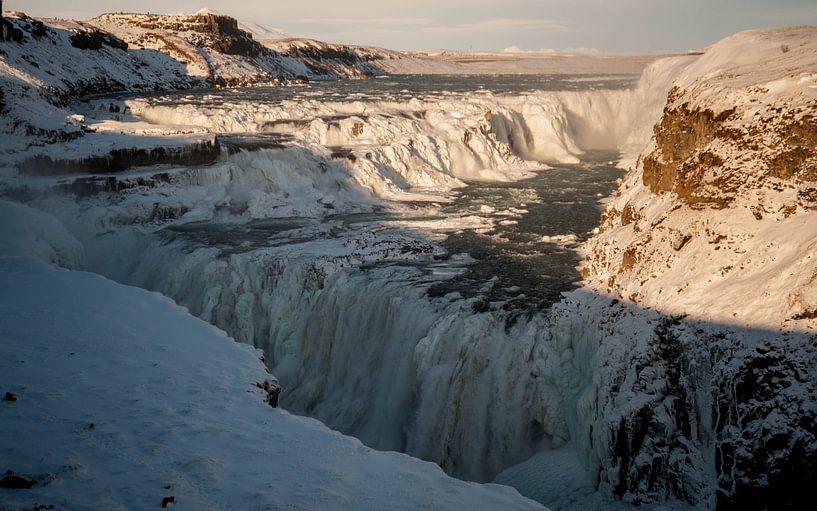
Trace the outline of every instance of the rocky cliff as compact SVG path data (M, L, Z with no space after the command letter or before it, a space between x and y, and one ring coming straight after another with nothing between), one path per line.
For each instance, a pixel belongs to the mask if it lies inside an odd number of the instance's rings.
M630 501L643 502L669 495L700 505L716 505L720 508L787 508L817 477L817 383L817 159L817 27L744 32L716 44L677 78L652 140L606 207L600 233L588 243L583 275L593 292L614 297L599 341L605 354L615 346L625 363L606 369L619 384L596 402L594 439L589 443L607 448L611 460L599 462L599 484ZM650 334L640 341L622 342L628 327L618 317L631 307L661 314Z
M600 235L591 243L585 273L598 290L615 293L643 305L679 313L694 313L706 319L752 326L805 329L817 328L816 260L811 255L815 246L813 222L817 208L817 58L817 31L814 27L741 33L718 44L676 80L651 145L646 149L607 208Z

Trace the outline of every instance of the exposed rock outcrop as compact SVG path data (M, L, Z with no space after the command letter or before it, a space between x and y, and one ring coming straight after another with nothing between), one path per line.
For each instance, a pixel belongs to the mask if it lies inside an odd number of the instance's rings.
M128 44L116 37L110 34L97 29L87 29L75 33L71 38L71 45L76 48L87 50L100 50L104 45L124 51L128 49Z
M18 167L23 173L35 175L88 174L119 172L134 167L156 165L180 165L189 166L202 165L213 162L221 153L221 148L217 138L212 138L177 147L163 146L148 148L123 148L113 149L106 154L72 159L66 158L56 158L46 155L37 155L29 158L20 163Z

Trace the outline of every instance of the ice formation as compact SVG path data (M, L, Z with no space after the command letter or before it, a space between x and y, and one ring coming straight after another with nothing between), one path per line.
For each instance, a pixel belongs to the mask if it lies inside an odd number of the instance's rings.
M492 312L473 314L475 301L446 297L428 300L421 273L401 266L359 270L360 266L413 256L425 260L441 250L435 245L453 228L473 222L471 218L450 219L435 235L424 222L406 230L369 233L370 224L328 237L313 223L290 226L280 245L225 248L188 242L208 233L196 222L238 222L322 217L388 208L393 211L411 211L413 201L447 201L450 190L476 180L517 180L542 166L529 161L575 162L588 149L617 149L627 154L646 142L646 132L632 129L647 116L657 120L671 74L668 70L690 61L685 57L656 64L635 89L539 93L516 97L491 94L419 98L407 102L306 100L263 103L242 100L172 99L93 100L88 107L88 116L118 110L162 126L191 126L225 134L254 132L284 137L280 148L237 153L212 165L172 171L164 182L151 182L147 189L137 185L91 209L65 214L65 201L47 199L39 205L61 216L87 247L88 267L119 281L162 292L236 338L264 349L271 369L286 387L286 407L315 417L380 449L399 450L439 463L453 474L484 481L539 448L563 444L571 438L562 398L576 382L571 340L545 342L555 328L544 315L508 326L505 315ZM177 217L173 233L188 232L188 237L137 232L121 223L145 223L151 232ZM284 242L301 230L303 243Z

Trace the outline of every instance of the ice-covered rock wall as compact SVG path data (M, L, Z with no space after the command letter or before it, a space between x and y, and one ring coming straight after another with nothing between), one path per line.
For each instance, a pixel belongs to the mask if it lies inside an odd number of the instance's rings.
M267 249L229 255L204 247L191 252L183 242L143 248L145 255L137 266L120 268L126 280L176 298L196 315L223 328L238 340L264 348L270 369L285 386L285 406L292 411L312 416L379 449L403 451L438 463L451 473L471 479L488 480L507 465L522 461L537 447L564 442L566 433L554 395L539 395L530 376L532 349L543 326L540 320L507 328L503 316L490 313L474 314L473 301L448 297L429 299L419 271L397 265L359 271L360 264L403 260L408 249L416 251L419 257L435 248L423 239L378 239L372 236L370 240L355 237L333 242L318 241L288 249ZM549 402L545 412L540 405L543 400ZM325 255L327 248L338 253Z
M362 508L409 510L422 509L461 509L463 505L488 509L546 509L508 487L468 483L448 477L437 466L395 452L377 452L310 419L269 407L264 386L270 379L256 349L236 342L159 294L113 282L98 275L52 266L78 262L78 245L55 218L21 204L0 200L0 384L5 394L0 432L5 440L0 447L3 469L2 508L7 509L39 509L58 506L70 509L139 508L356 510Z

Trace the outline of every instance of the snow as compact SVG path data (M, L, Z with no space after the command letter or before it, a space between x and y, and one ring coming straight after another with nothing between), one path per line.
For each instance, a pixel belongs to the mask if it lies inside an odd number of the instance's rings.
M256 384L269 378L254 348L231 341L223 332L196 318L161 295L114 283L97 275L55 268L31 256L28 247L16 252L5 243L0 261L0 352L0 389L17 394L17 402L2 402L0 436L16 440L0 447L3 468L37 480L32 490L2 490L4 505L20 508L51 504L72 509L157 508L165 496L173 496L179 509L287 508L299 509L460 509L464 506L486 509L544 509L507 487L467 483L446 477L437 466L395 453L377 452L312 420L267 407ZM14 239L10 246L25 246L26 237L35 236L58 251L65 241L55 219L45 220L42 212L3 201L0 205L2 218L14 220L14 228L4 221L2 240ZM77 297L82 297L82 311L76 309ZM27 224L37 229L28 233Z
M579 459L573 446L567 445L562 447L539 452L526 461L505 470L496 477L496 483L512 485L525 495L539 502L547 502L552 510L591 511L599 509L612 510L632 510L632 506L623 502L612 502L601 497L597 492L593 479ZM680 503L674 502L651 505L643 505L638 508L647 511L662 511L695 509Z
M84 248L65 228L58 220L47 214L32 208L8 201L0 201L0 215L3 219L0 234L0 260L24 257L40 260L60 267L79 269L84 266Z
M290 39L294 37L292 35L279 28L272 28L260 24L247 21L239 21L239 28L252 34L254 39L262 42L267 41L283 39Z

